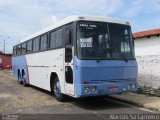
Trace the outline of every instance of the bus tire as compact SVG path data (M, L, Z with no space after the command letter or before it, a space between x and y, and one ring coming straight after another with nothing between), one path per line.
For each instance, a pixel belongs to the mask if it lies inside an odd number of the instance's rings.
M23 70L22 77L23 85L24 87L28 87L28 83L26 82L25 75L24 71Z
M60 83L58 78L57 76L54 80L53 89L54 95L57 100L63 102L65 99L65 95L61 93Z
M28 83L27 85L26 80L23 79L23 85L24 87L28 87Z
M20 76L21 78L20 71L18 71L18 83L21 85L24 83L22 82Z

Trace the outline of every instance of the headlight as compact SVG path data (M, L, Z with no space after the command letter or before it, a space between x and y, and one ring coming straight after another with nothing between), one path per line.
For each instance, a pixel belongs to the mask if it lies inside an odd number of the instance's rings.
M132 88L135 88L136 86L136 84L132 85Z
M97 91L97 87L95 86L91 88L91 92L96 92Z
M89 87L85 87L84 90L85 93L87 93L91 90L90 89Z
M128 89L131 89L132 87L131 83L129 86L128 84Z
M123 91L126 91L128 89L124 88L123 87Z

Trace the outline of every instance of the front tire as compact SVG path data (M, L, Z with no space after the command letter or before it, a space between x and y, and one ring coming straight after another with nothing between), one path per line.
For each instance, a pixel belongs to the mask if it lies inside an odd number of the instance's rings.
M52 91L53 90L55 98L59 101L63 102L65 99L65 95L61 93L61 89L59 79L56 77L54 81L53 87Z

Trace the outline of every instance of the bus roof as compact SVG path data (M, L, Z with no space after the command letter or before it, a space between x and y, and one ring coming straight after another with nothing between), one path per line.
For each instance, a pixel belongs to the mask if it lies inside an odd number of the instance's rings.
M72 22L80 20L89 21L98 21L103 22L116 23L120 24L129 25L129 22L124 20L122 20L115 18L108 17L94 16L87 16L81 15L83 16L77 15L73 15L75 16L70 16L54 24L49 26L49 27L43 29L33 34L32 35L21 40L20 41L21 43L31 39L40 35L47 32L59 27Z

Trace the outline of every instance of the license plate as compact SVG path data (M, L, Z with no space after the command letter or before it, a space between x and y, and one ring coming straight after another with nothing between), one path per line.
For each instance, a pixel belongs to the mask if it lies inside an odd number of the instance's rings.
M119 88L116 86L113 86L109 87L109 89L110 92L114 91L118 91Z

